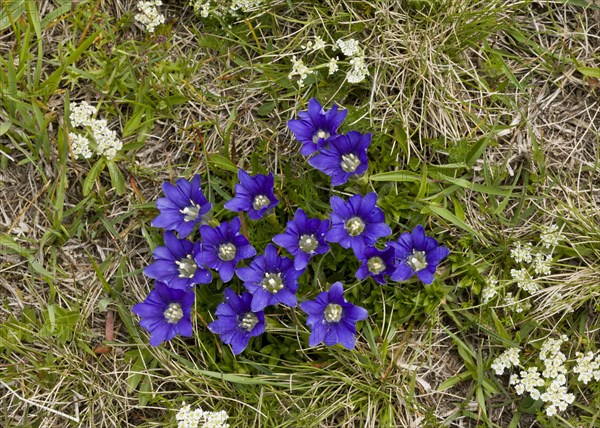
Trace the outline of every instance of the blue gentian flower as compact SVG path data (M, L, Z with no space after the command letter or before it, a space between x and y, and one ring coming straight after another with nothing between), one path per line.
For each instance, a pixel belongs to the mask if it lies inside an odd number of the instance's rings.
M196 261L198 265L202 265L217 270L223 282L227 282L231 280L238 262L243 259L250 258L257 254L253 246L249 243L246 237L240 233L240 219L237 217L229 222L224 222L214 228L204 225L200 227L200 232L202 239L202 250L196 255Z
M450 252L448 248L439 245L437 241L433 238L426 236L422 225L417 225L411 233L405 232L398 238L397 242L392 241L387 244L394 247L396 251L397 266L390 278L395 281L404 281L415 275L425 284L430 284L433 282L436 269L439 264Z
M201 243L197 242L194 244L184 239L177 239L172 232L167 231L164 236L165 246L160 246L155 249L153 253L153 258L157 261L145 268L144 273L148 276L157 280L165 282L169 287L183 289L190 287L196 284L206 284L212 282L212 276L210 272L197 264L195 259L201 250Z
M262 310L267 306L274 305L280 303L295 308L297 301L295 294L298 287L298 279L304 270L295 270L292 260L286 257L282 257L278 256L276 247L272 244L268 244L263 254L256 257L248 267L237 268L236 272L237 276L243 280L245 287L253 294L251 305L252 311L258 311Z
M356 257L361 259L365 246L374 244L378 238L390 235L392 231L388 225L384 223L385 218L383 212L376 206L377 196L375 192L371 192L363 197L360 195L354 195L346 202L342 198L335 196L332 197L330 202L333 212L331 213L332 227L325 237L326 241L331 242L336 242L344 248L352 248Z
M315 300L311 300L300 303L301 309L308 314L306 323L312 329L309 339L309 346L315 346L324 341L326 345L330 346L340 343L348 349L353 349L355 345L356 322L367 318L368 314L366 310L347 301L343 296L344 291L341 282L335 282L327 292L323 292L318 295Z
M390 275L396 270L395 255L395 248L391 246L384 250L380 250L373 246L367 246L364 251L361 258L362 264L356 273L356 277L362 280L371 275L379 284L385 284L386 282L384 275Z
M301 149L301 154L307 156L315 152L331 136L336 135L336 131L347 115L347 110L338 111L337 105L334 105L329 111L325 111L316 99L311 98L308 103L308 110L299 113L300 119L293 119L288 121L288 126L295 136L303 145Z
M268 175L258 174L252 176L240 169L238 173L239 184L235 185L236 196L232 199L224 204L225 208L232 211L247 211L250 219L255 220L261 219L266 211L278 205L279 201L274 194L274 178L272 172Z
M182 178L177 180L176 185L166 182L162 185L163 191L166 196L165 198L159 198L156 203L156 207L160 210L160 214L151 221L152 226L178 232L180 238L185 238L191 234L196 223L201 222L204 215L210 211L211 205L204 195L200 186L200 175L195 175L190 182Z
M364 173L368 167L368 163L367 150L371 141L371 134L361 134L355 131L351 131L345 135L340 135L330 138L328 146L320 148L320 152L307 161L310 165L331 177L331 185L334 186L345 184L352 175L359 175Z
M150 343L153 347L171 339L178 334L188 337L192 335L191 311L191 307L195 299L195 294L193 290L181 290L172 288L162 282L157 281L154 288L143 302L133 306L132 311L137 315L141 317L139 324L151 334Z
M299 208L296 212L293 220L287 223L285 233L280 234L273 236L273 241L278 245L288 250L288 252L294 256L294 268L297 270L303 270L307 265L309 260L313 255L326 253L330 248L324 240L325 234L329 229L330 220L308 219L304 211Z
M247 346L251 337L257 336L263 333L265 329L265 320L263 311L255 311L251 309L252 294L244 292L240 297L228 287L224 291L225 301L218 306L216 310L217 320L209 324L210 331L221 336L223 343L231 345L233 353L237 355L243 351Z

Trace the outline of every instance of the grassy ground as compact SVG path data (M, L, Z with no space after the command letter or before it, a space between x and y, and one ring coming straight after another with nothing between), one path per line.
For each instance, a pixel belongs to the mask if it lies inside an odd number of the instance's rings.
M134 20L136 0L2 0L0 11L0 418L4 426L47 427L177 426L174 415L184 401L209 410L227 410L232 427L435 427L439 426L552 427L600 427L600 388L598 382L583 384L570 370L568 386L576 401L557 416L547 417L542 402L515 393L506 375L495 375L490 365L507 347L520 347L523 368L538 362L538 351L545 338L570 337L562 349L571 365L577 353L598 350L600 279L599 8L585 1L532 1L474 0L272 1L241 17L221 22L201 18L182 0L163 1L167 22L151 36ZM207 328L225 285L218 281L198 288L194 335L152 349L130 308L146 296L153 285L141 270L151 262L151 250L162 243L161 231L150 227L163 181L200 174L217 219L231 218L222 203L233 194L236 166L257 172L274 172L280 204L275 217L248 225L252 241L260 252L298 207L321 217L327 212L329 195L376 192L395 237L420 223L452 252L432 286L354 280L357 263L338 247L303 277L299 296L308 297L339 279L351 289L348 298L368 309L371 317L362 323L356 350L308 346L308 333L301 310L273 309L266 334L236 358ZM303 109L311 96L328 106L335 102L350 111L342 129L373 133L368 176L332 191L326 176L309 168L285 123ZM85 100L95 105L126 144L114 162L75 160L69 149L68 105ZM370 76L359 85L345 82L346 63L331 77L321 68L301 87L288 78L293 54L310 66L328 62L324 53L308 53L300 46L317 35L329 43L354 36L364 47ZM538 278L539 291L529 294L517 289L509 271L516 266L509 253L517 241L537 244L542 227L557 223L564 238L552 251L552 273ZM499 295L485 304L482 294L495 276ZM530 308L518 313L505 297L509 291Z

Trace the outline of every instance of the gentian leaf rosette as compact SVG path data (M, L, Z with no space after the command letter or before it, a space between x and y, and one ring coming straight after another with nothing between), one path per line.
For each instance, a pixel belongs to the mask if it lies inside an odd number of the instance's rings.
M364 196L358 195L353 196L346 202L342 198L335 196L332 197L330 203L332 207L332 211L331 215L332 225L331 229L325 236L326 241L339 243L343 248L352 248L356 257L360 259L366 246L374 244L380 237L384 237L390 235L392 231L388 225L384 223L385 218L383 212L376 206L377 200L377 196L374 191Z
M276 247L272 244L268 244L263 254L256 257L248 267L237 268L236 272L237 276L243 281L246 288L252 295L251 307L253 311L258 311L262 310L266 307L280 303L291 307L295 307L297 303L297 299L295 295L298 287L298 279L305 270L296 270L292 260L286 257L280 257L277 253Z
M200 175L195 175L190 182L182 178L177 180L176 185L166 182L163 183L162 188L166 197L157 199L156 206L160 213L151 223L152 226L178 232L180 238L185 238L191 234L196 224L202 221L204 215L208 213L212 206L207 200L202 191L200 184Z
M308 160L309 164L320 171L331 177L331 185L334 186L345 184L352 175L361 175L368 169L368 163L367 150L371 142L371 134L361 134L355 131L351 131L344 135L339 135L330 138L328 146L321 148L319 152Z
M200 242L192 243L185 239L178 239L172 232L168 231L164 234L165 246L160 246L155 249L153 253L153 258L157 261L145 268L144 273L151 278L164 282L170 287L174 288L183 289L199 284L206 284L212 282L212 276L211 272L198 265L195 259L200 252L202 247Z
M152 346L156 346L175 337L178 333L187 337L192 336L191 309L192 305L195 299L195 292L192 290L175 289L160 281L156 281L155 286L144 301L133 306L132 311L137 315L141 317L139 324L151 334L150 343Z
M262 218L266 211L278 205L279 201L274 194L274 178L272 172L267 175L259 174L252 176L240 169L238 173L239 184L235 184L235 190L236 196L224 204L225 209L236 212L243 211L247 211L250 219L254 220L258 220Z
M394 247L390 246L383 250L381 250L373 246L367 246L364 251L361 258L362 265L359 268L356 273L356 277L361 280L371 276L378 284L386 284L385 275L390 275L396 270L395 254L396 252Z
M337 130L347 115L347 110L338 111L337 105L333 105L331 109L326 111L316 99L311 98L308 103L308 110L299 112L300 119L293 119L288 121L288 126L295 136L303 145L301 149L301 154L307 156L317 151L331 136L336 135Z
M395 241L388 242L388 245L394 247L396 251L397 267L390 277L393 281L404 281L415 275L425 284L431 284L434 279L434 275L438 265L450 252L448 248L439 245L434 238L426 236L422 225L417 225L412 232L405 232Z
M318 295L315 300L311 300L300 303L301 309L308 314L306 323L312 329L309 339L309 346L315 346L322 342L329 346L340 343L348 349L353 349L355 345L356 326L356 322L367 318L368 314L365 309L346 301L343 295L344 290L341 282L335 282L327 292L323 292Z
M261 334L265 331L265 320L263 311L255 311L251 309L252 294L245 292L238 295L228 287L224 291L225 301L218 306L216 312L217 320L209 324L210 331L221 336L223 343L231 345L233 353L237 355L243 351L247 346L251 337L257 336Z
M293 220L287 222L285 233L280 234L273 236L273 241L278 245L284 248L294 256L294 269L301 270L305 269L311 257L318 254L324 254L330 249L324 238L326 233L329 229L330 221L313 218L308 218L303 210L299 208L296 212Z
M249 243L246 237L240 233L240 219L236 217L229 222L224 222L214 228L204 225L200 227L200 232L202 239L202 249L196 256L196 261L198 265L202 265L217 270L223 282L227 282L231 280L233 276L238 262L256 255L256 251L253 246Z

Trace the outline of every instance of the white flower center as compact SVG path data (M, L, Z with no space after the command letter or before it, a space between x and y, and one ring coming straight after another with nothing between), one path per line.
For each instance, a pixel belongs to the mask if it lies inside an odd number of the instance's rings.
M328 322L338 322L341 320L342 314L342 308L339 304L329 303L325 309L324 314L325 320Z
M406 263L416 272L420 271L426 268L428 264L426 260L426 255L425 251L419 251L413 250L413 254L408 256Z
M370 258L367 263L368 268L370 272L374 274L378 274L385 270L386 267L384 262L383 261L380 257L375 256Z
M352 173L355 172L358 167L361 163L360 159L355 154L351 153L352 154L348 154L342 155L342 159L340 163L342 170L348 173Z
M314 235L312 234L305 234L300 237L298 245L301 250L307 253L310 253L314 251L318 246L318 241Z
M230 261L234 259L236 254L236 248L234 244L230 243L223 243L225 244L221 244L218 248L218 258L224 261Z
M178 267L179 273L179 278L193 278L198 266L197 265L190 254L188 254L187 257L175 262Z
M280 290L284 288L283 282L281 277L281 273L265 273L264 278L261 283L263 289L275 294Z
M166 310L165 310L163 314L168 324L174 324L180 321L183 316L183 312L180 304L176 303L170 303Z
M361 218L356 216L351 218L346 222L345 227L348 232L349 236L356 236L363 232L364 228L365 228L365 224Z
M267 196L263 195L257 195L254 199L252 204L254 209L258 211L259 210L266 207L270 204L270 200Z
M241 318L238 323L238 327L245 330L249 333L254 328L259 321L257 316L255 313L251 312L247 312Z
M314 134L312 139L315 144L321 139L326 139L330 137L330 133L325 130L320 129Z
M201 209L200 205L196 204L191 200L190 199L191 205L179 211L184 215L184 221L187 222L192 221L197 219L200 209Z

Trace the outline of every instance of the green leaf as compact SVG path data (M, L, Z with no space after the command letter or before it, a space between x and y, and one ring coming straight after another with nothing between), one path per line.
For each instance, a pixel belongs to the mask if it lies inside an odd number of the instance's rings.
M589 77L600 78L600 68L592 67L578 67L577 70L578 71L585 76Z
M368 178L373 181L380 181L403 182L411 182L420 183L422 179L422 175L410 171L405 170L386 172L372 175Z
M7 28L7 27L11 26L12 22L16 21L21 14L25 11L25 1L6 1L2 0L2 8L0 8L0 32Z
M237 173L238 169L228 158L220 154L215 154L208 155L208 162L213 165L223 170L229 171Z
M120 195L124 194L125 190L125 181L123 176L120 170L115 162L111 160L107 160L106 163L111 179L111 183L117 194Z
M11 127L11 123L9 122L2 122L4 123L0 124L0 136L4 135L10 128Z
M266 116L272 112L274 110L275 106L275 102L267 102L263 104L258 108L257 112L258 116Z
M469 372L464 372L449 378L441 383L438 387L437 390L439 392L446 390L458 383L467 379L471 378L471 373Z
M427 207L431 212L448 221L461 229L465 230L481 239L483 238L480 233L476 231L470 226L447 209L440 206L434 205L428 205Z
M84 197L89 195L94 184L97 179L104 168L105 164L104 158L99 158L89 171L84 181L82 190Z

